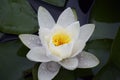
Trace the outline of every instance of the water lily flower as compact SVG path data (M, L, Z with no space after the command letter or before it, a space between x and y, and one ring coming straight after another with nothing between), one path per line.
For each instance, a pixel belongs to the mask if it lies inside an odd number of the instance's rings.
M80 27L80 25L79 21L77 21L71 9L72 8L68 8L63 11L59 17L56 23L55 22L53 18L48 11L44 8L40 6L38 10L38 20L40 28L39 31L39 37L38 35L26 34L20 34L19 37L21 40L30 50L26 55L29 60L38 62L42 62L38 70L38 79L41 80L51 80L56 76L59 71L61 66L69 70L73 70L77 68L90 68L95 66L99 64L99 60L92 54L88 52L83 51L84 47L85 47L86 43L92 34L94 30L95 26L94 24L87 24Z

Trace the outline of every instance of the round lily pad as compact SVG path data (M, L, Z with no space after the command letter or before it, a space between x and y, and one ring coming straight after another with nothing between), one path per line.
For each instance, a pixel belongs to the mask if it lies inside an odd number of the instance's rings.
M37 31L38 27L37 18L34 12L26 0L0 0L0 31L6 33L14 34L29 33L35 33Z

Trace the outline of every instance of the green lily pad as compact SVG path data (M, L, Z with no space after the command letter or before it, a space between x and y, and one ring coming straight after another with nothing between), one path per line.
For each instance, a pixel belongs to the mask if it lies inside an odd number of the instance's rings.
M21 45L22 45L20 41L16 40L15 41L11 41L2 43L0 43L0 64L1 62L0 67L0 71L1 69L0 74L0 79L3 80L17 80L21 79L19 80L24 80L24 73L23 75L24 71L25 71L34 66L34 63L30 61L26 58L21 57L17 56L17 52Z
M59 72L55 78L52 80L75 80L75 78L74 71L70 71L63 68L61 68Z
M95 40L92 40L87 43L85 49L85 51L91 52L93 54L100 60L100 64L94 68L92 68L93 73L96 74L97 74L104 65L106 65L106 64L108 61L110 53L112 42L112 40L110 39L99 39Z
M24 72L24 78L21 77L21 79L28 80L33 80L32 72L32 68L29 69L25 71Z
M92 69L79 69L79 68L75 70L74 73L76 78L82 78L90 76L94 76L93 75Z
M85 50L89 49L100 50L109 50L110 51L113 40L111 39L95 39L97 40L92 40L88 42L87 43L86 48L85 46Z
M38 69L40 64L38 62L37 65L36 63L32 69L33 80L38 80Z
M109 64L107 65L101 69L101 71L95 76L93 80L120 80L120 73L119 69L118 69L114 66L115 65Z
M93 35L92 34L91 39L102 39L107 38L114 39L116 35L116 33L119 27L120 23L106 23L97 21L93 21L93 24L95 24L95 29Z
M25 46L26 45L21 45L21 46L18 50L17 52L18 56L25 57L26 57L26 55L30 49Z
M111 23L116 22L120 22L120 15L119 4L119 0L95 0L95 3L92 9L92 11L91 15L92 19L98 21L103 22L107 22Z
M41 0L45 2L46 2L55 6L62 7L64 7L66 0Z
M105 65L97 74L93 80L120 80L120 58L119 60L120 56L119 52L120 54L119 48L120 50L119 44L120 46L120 27L115 38L112 45L111 50L110 58L109 59L108 64Z
M115 40L113 41L113 45L112 46L110 58L113 63L118 67L120 68L120 27L119 29L116 36Z
M34 12L26 0L0 0L0 31L6 33L14 34L29 33L33 33L37 31L38 27L37 19L35 14Z
M4 34L0 32L0 39L3 35Z

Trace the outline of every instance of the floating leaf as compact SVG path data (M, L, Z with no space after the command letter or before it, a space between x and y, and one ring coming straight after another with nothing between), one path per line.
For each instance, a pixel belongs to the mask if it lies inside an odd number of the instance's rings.
M93 35L92 34L91 39L102 39L107 38L114 39L117 31L119 27L120 23L110 23L112 24L108 23L101 22L95 21L93 21L93 24L95 24L95 29Z
M93 75L92 69L77 69L73 72L75 73L75 77L80 78L91 76Z
M93 19L97 21L104 22L110 22L111 23L116 22L120 22L120 15L119 4L119 0L95 0L95 3L92 9L92 14L91 12L92 18Z
M120 56L119 52L120 54L119 48L120 50L119 44L120 46L120 27L115 38L112 45L111 50L110 58L109 59L108 64L105 65L99 72L95 77L93 80L120 80Z
M96 67L92 69L94 74L96 74L107 62L109 58L110 53L109 55L111 49L112 41L111 39L99 39L95 40L92 40L88 42L85 48L85 50L92 53L100 60L100 64Z
M23 78L23 72L30 68L34 65L34 63L25 58L17 56L17 52L21 45L22 45L20 41L16 40L15 41L11 41L2 43L0 43L0 64L1 62L0 67L0 71L1 69L0 74L0 79L3 80L19 80L22 76Z
M93 80L120 80L120 73L119 69L118 69L113 65L111 64L109 64L107 65L101 69L101 71L97 74Z
M86 43L88 44L86 45L85 49L89 49L102 50L109 50L110 52L111 46L111 45L113 41L112 39L95 39L97 40L92 40Z
M24 71L24 79L27 80L33 80L32 71L32 69L27 69L29 70ZM23 79L23 78L22 77L22 79Z
M55 78L52 80L75 80L75 76L73 71L70 71L63 68L61 68L59 72Z
M29 49L29 47L28 49L25 45L21 45L21 46L18 51L17 54L19 55L17 56L26 57L27 52L28 54Z
M32 70L33 78L33 80L38 80L38 69L40 64L38 63L36 64L35 64Z
M41 0L43 1L56 6L60 7L64 7L65 3L66 0Z
M0 31L6 33L14 34L27 33L32 33L36 32L38 28L37 26L38 22L37 24L37 19L35 14L30 6L26 0L0 0Z
M3 35L4 34L0 32L0 39Z
M118 67L120 68L120 27L119 29L116 36L115 40L113 42L111 53L110 58L113 63Z

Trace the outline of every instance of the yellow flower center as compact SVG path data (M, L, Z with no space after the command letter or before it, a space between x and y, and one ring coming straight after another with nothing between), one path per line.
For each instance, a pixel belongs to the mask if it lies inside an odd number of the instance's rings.
M70 36L66 33L64 32L58 32L52 37L52 41L55 46L58 46L69 43L71 40Z

